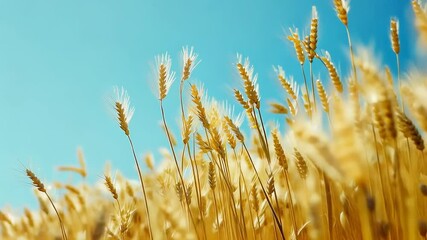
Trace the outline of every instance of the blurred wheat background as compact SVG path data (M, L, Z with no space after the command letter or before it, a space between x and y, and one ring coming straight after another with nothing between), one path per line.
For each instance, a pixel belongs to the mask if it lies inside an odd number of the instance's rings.
M425 130L425 76L422 72L427 17L423 2L354 2L350 12L346 2L338 0L325 3L214 3L190 2L174 6L168 3L81 5L6 5L2 45L4 52L0 75L5 82L2 97L7 104L2 125L2 158L5 170L1 200L4 207L0 215L2 237L14 239L18 235L24 238L96 239L107 237L113 239L167 238L298 239L417 239L425 236L427 229L423 197L426 193L423 132L417 129ZM53 226L49 231L39 229L45 223ZM29 180L36 188L36 197L28 185ZM115 117L128 142L113 121Z

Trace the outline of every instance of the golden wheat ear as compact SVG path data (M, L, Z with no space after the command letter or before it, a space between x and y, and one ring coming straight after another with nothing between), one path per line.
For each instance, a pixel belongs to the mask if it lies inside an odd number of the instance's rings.
M87 174L86 165L83 152L80 148L77 151L77 155L80 167L70 166L60 166L57 168L59 172L60 171L67 171L76 173L80 175L84 178L88 175Z
M298 95L295 91L299 88L296 87L296 82L294 82L292 77L289 78L289 80L286 78L285 73L282 67L280 66L276 67L273 67L274 70L280 83L283 88L293 100L296 100Z
M41 181L31 170L27 169L26 170L26 174L28 178L32 181L32 185L37 188L37 190L41 192L46 193L46 189L44 185Z
M105 175L104 178L105 183L104 183L107 188L112 195L115 200L118 200L118 195L116 187L114 185L110 176Z
M35 173L28 169L26 169L26 173L27 177L31 180L33 186L37 188L38 191L45 194L55 211L57 215L59 222L61 230L63 240L67 240L68 239L67 235L61 216L58 211L53 201L47 192L45 187L41 180L35 175Z
M390 21L390 37L392 46L392 50L393 50L395 54L399 54L400 50L399 30L399 23L397 19L393 18Z
M331 60L330 54L326 51L324 57L321 57L321 59L325 65L328 71L329 75L329 76L334 87L339 93L342 93L343 91L343 85L341 81L337 71L334 65Z
M124 88L119 89L118 87L115 87L113 91L114 91L113 102L115 111L117 115L117 121L120 127L127 136L129 136L130 135L129 124L133 116L134 112L134 108L130 106L130 98L127 92Z
M237 69L240 75L243 82L244 88L244 90L248 98L250 105L255 106L258 110L260 107L260 99L258 91L257 77L258 76L253 74L254 70L253 66L251 66L248 58L247 57L243 63L242 56L238 54L238 60L236 66Z
M334 0L333 3L334 4L337 15L337 16L342 23L346 26L348 26L348 12L349 8L348 1L342 0Z
M187 45L187 47L183 47L182 52L183 67L181 81L184 81L188 80L191 74L194 69L194 68L201 62L197 60L198 56L194 51L194 49L193 47L189 48Z
M329 98L323 85L320 80L319 78L316 82L316 83L318 94L320 98L323 110L327 113L329 113Z
M161 101L166 97L168 93L171 86L175 79L175 72L171 72L171 67L172 61L168 53L167 53L160 55L155 58L156 66L156 74L158 89L158 99Z
M290 29L290 33L291 33L287 38L288 40L292 42L298 59L301 65L304 64L305 60L305 57L301 40L300 39L298 32L298 29L294 28L296 29Z
M424 47L427 47L427 11L424 5L423 7L422 4L420 0L413 0L412 3L412 7L415 17L415 24L417 28L419 35L420 39L420 43L422 43Z
M5 213L1 211L0 212L0 222L5 222L9 224L10 225L12 225L13 224L9 216Z

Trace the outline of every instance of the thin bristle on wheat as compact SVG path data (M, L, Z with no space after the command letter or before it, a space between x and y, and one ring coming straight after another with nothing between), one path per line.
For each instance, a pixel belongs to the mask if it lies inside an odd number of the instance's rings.
M392 18L390 22L390 37L393 51L397 54L399 54L400 50L399 32L399 23L397 19Z

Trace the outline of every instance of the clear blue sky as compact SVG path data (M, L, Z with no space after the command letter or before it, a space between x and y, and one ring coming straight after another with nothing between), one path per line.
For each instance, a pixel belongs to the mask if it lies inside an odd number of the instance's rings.
M173 70L180 71L180 48L186 45L194 46L203 62L195 70L192 80L203 82L210 95L233 102L230 88L240 84L233 65L237 52L249 56L259 77L261 95L263 100L280 99L280 91L271 66L281 64L287 73L299 80L301 75L292 45L282 39L289 27L295 26L302 30L308 29L312 5L317 5L319 14L319 48L329 50L334 61L344 75L348 74L347 43L344 28L336 17L331 1L302 1L280 0L269 1L215 0L114 1L110 0L40 1L2 1L0 3L0 99L2 106L0 121L0 208L11 206L15 208L34 205L36 201L32 193L32 189L24 174L24 167L31 167L46 183L56 179L66 180L72 177L68 174L60 173L55 170L57 166L76 164L76 150L79 145L84 149L88 167L90 183L99 179L106 161L111 161L114 169L118 169L128 177L136 178L128 142L109 112L105 99L115 85L122 86L128 90L136 110L130 126L139 156L148 151L156 152L160 146L167 146L166 138L159 127L160 116L158 102L150 90L149 84L154 56L168 51L173 59ZM395 69L394 60L388 37L390 16L399 17L401 28L401 54L403 69L407 68L413 55L414 33L410 19L412 15L409 1L391 0L353 0L351 4L349 19L353 39L355 44L373 44L382 59ZM166 99L166 109L170 123L177 134L178 111L176 107L178 86L176 81ZM315 63L324 76L326 72Z

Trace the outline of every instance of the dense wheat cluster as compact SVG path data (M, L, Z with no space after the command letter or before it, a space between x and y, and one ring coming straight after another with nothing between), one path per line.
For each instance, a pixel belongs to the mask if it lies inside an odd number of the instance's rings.
M52 184L62 194L52 199L49 190L30 169L26 173L33 185L40 209L36 211L24 210L22 216L6 210L0 211L0 239L368 239L427 239L427 170L423 136L427 131L427 76L414 69L404 75L400 73L399 52L408 50L400 47L398 18L390 18L390 46L383 51L394 51L396 58L396 73L392 74L387 66L378 66L366 51L353 53L348 19L349 7L345 0L333 0L338 20L342 22L348 37L351 71L346 77L338 73L328 52L319 50L317 30L323 25L314 6L308 36L301 36L297 29L293 29L285 35L286 42L295 47L296 58L290 60L300 62L302 73L294 73L298 81L287 75L281 66L274 67L278 82L283 88L283 99L269 104L276 119L265 119L262 113L267 107L261 99L256 73L248 59L239 55L235 63L236 73L240 75L242 84L234 89L235 107L206 96L203 88L191 82L191 73L200 62L193 49L183 48L180 86L181 138L175 137L168 127L163 106L176 75L171 69L172 60L167 53L156 58L156 83L161 117L169 149L161 159L154 160L150 154L144 160L147 171L142 171L131 140L132 130L130 122L134 112L126 91L117 89L112 105L116 112L118 125L124 133L122 141L128 140L134 157L126 164L136 164L139 180L127 179L119 174L113 175L107 166L102 182L94 185L59 183ZM427 13L423 3L413 0L414 21L420 40L419 48L427 48ZM71 171L85 179L87 174L83 153L78 151L79 167L59 167L60 171ZM321 62L329 79L315 79L311 65L315 61ZM184 97L192 100L188 106L184 105ZM305 73L306 64L310 65L310 75ZM243 118L248 126L242 126Z

